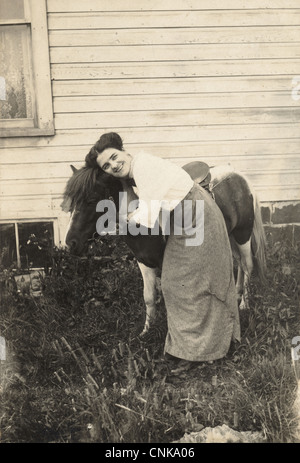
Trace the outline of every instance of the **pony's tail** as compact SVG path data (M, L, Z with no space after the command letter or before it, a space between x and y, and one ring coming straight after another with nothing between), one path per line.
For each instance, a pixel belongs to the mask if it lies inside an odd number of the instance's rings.
M266 278L266 271L267 267L266 260L266 238L262 220L260 207L260 203L256 195L254 197L254 222L252 234L251 239L251 246L254 259L260 279L264 282Z

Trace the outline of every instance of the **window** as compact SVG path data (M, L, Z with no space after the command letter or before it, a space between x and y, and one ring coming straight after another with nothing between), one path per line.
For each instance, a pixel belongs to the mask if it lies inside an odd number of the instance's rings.
M46 5L45 0L0 0L0 137L54 135L50 71Z
M16 267L24 269L42 268L49 264L49 251L52 247L54 242L54 237L53 222L49 221L30 222L12 221L8 223L0 223L0 266L5 268L12 267Z

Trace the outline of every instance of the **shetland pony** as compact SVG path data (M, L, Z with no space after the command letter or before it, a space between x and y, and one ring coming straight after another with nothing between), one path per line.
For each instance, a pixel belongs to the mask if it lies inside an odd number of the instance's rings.
M259 201L253 189L246 178L228 165L208 168L207 164L196 161L183 167L191 176L194 180L209 191L222 212L229 237L233 255L238 264L236 286L240 309L249 308L249 300L248 295L250 278L255 264L261 278L264 277L266 264L265 259L265 236L261 216ZM96 206L99 201L108 199L113 201L118 212L120 207L119 192L126 192L128 203L138 198L134 190L134 186L126 180L110 176L100 170L87 167L76 169L72 166L73 173L66 185L62 206L63 211L71 213L71 217L66 235L65 241L71 253L82 257L86 252L90 241L96 233L96 222L102 213L96 211ZM136 258L143 278L144 289L143 294L146 307L146 319L143 334L148 331L151 321L155 315L156 303L156 270L161 267L167 238L161 232L157 235L146 234L139 234L135 236L128 234L122 236L124 240Z

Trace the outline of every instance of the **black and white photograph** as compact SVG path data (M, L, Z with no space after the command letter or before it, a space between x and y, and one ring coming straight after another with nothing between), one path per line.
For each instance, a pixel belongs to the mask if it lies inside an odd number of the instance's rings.
M101 444L99 458L129 461L163 458L200 461L204 444L244 443L249 444L300 444L300 0L0 0L0 443Z

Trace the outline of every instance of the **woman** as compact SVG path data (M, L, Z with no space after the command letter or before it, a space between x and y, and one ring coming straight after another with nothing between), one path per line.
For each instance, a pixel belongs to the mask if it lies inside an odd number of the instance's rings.
M190 367L191 362L211 361L224 357L228 351L232 340L240 340L240 327L236 293L234 279L231 249L222 213L209 194L202 188L193 182L190 176L181 168L167 160L144 153L133 155L124 150L121 137L113 132L101 136L86 158L87 166L96 167L115 177L134 181L137 189L140 203L138 209L131 215L130 219L150 228L154 226L161 210L167 209L171 214L171 224L163 261L161 281L162 289L167 312L168 331L165 344L165 353L180 360L179 370ZM180 209L184 212L186 204L191 205L192 218L193 222L188 230L182 225L179 234L175 217L180 217ZM199 219L197 208L200 200L203 206L200 227L204 231L202 239L187 243L191 238L191 229L197 230Z

